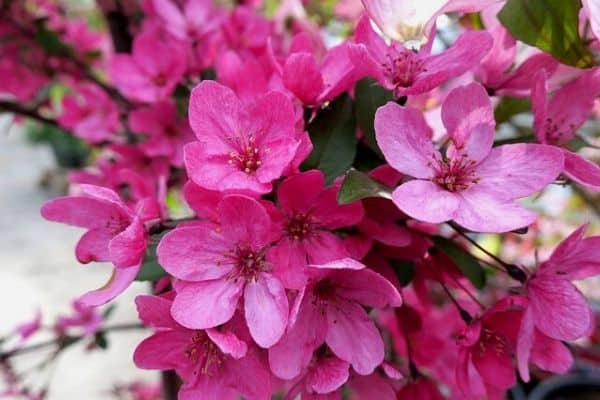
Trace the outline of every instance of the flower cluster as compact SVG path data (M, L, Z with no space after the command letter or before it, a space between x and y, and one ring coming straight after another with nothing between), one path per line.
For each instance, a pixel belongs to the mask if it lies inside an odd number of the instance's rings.
M78 317L62 319L63 329L76 325L93 335L101 321L83 311L113 301L136 280L153 281L151 294L136 297L139 319L154 332L139 344L132 357L140 369L174 370L182 380L178 399L231 399L266 400L281 392L287 399L334 400L346 393L356 399L501 398L508 389L540 370L566 373L574 361L567 343L594 333L593 311L572 281L600 274L600 236L585 238L586 224L572 232L545 261L532 268L502 260L501 254L472 254L479 233L491 233L507 239L539 221L530 197L563 180L582 190L600 191L600 167L573 147L572 139L591 116L600 91L600 67L581 69L564 65L563 60L528 46L516 66L517 40L498 17L503 1L430 1L426 11L410 1L362 0L366 11L349 12L351 0L337 11L352 33L332 46L300 0L284 0L274 11L260 1L244 1L231 8L210 0L160 0L101 2L111 35L92 31L50 0L0 3L11 17L0 21L3 54L0 76L20 76L18 85L11 79L0 80L0 92L10 94L0 106L71 133L92 147L89 167L69 172L70 194L46 202L40 212L45 219L86 229L74 250L80 263L111 262L114 271L106 284L77 298ZM501 104L529 99L534 122L527 135L498 116ZM582 1L581 24L587 24L590 48L600 48L599 10L594 1ZM434 18L450 12L465 16L449 30L453 39L441 50ZM62 96L44 100L44 87L61 87ZM494 284L485 287L485 266ZM19 329L26 338L31 327Z

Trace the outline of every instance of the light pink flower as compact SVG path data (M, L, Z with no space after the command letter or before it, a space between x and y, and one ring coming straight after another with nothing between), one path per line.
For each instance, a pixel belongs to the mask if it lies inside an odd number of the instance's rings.
M105 91L93 84L83 83L75 87L75 94L67 95L62 99L62 107L63 111L57 121L64 127L70 130L79 137L91 143L99 143L109 138L116 132L119 127L119 116L117 108Z
M465 73L476 65L492 47L493 41L489 33L482 31L469 31L462 34L450 48L439 54L432 55L428 46L416 52L395 41L388 45L373 30L366 17L360 21L355 34L356 44L350 46L350 55L359 73L374 78L385 88L393 91L397 97L425 93L439 86L449 80Z
M384 353L383 341L375 325L361 305L381 308L391 306L396 307L401 305L401 298L396 288L384 278L353 259L344 259L321 265L310 266L308 273L310 278L307 286L297 295L293 307L289 325L284 336L276 345L269 349L269 361L273 372L280 378L291 379L298 376L311 360L313 351L325 342L337 357L351 364L356 372L365 375L369 374L383 361Z
M420 111L403 107L391 102L379 109L375 117L375 126L377 141L388 163L396 170L417 179L401 184L393 193L393 201L403 212L416 219L431 223L439 223L453 220L469 230L484 232L505 232L529 225L535 218L535 214L518 205L515 200L532 194L542 189L556 178L563 168L562 152L551 146L532 144L513 144L492 148L495 124L489 99L482 85L475 83L452 90L442 106L442 119L452 141L444 158L430 140L432 133Z
M103 322L103 318L96 308L90 307L78 301L73 301L72 304L73 313L70 315L63 315L59 316L54 326L55 329L61 334L66 334L75 328L75 330L82 331L84 336L93 336L101 327Z
M171 94L186 71L186 57L184 51L178 43L167 39L154 30L149 30L141 33L136 36L133 43L133 50L131 55L121 54L116 54L110 62L108 70L114 84L123 95L132 100L143 102L153 102L167 98Z
M534 114L534 128L537 140L541 143L557 146L565 146L569 140L573 139L577 131L589 116L594 105L594 101L600 94L600 68L595 68L585 72L578 77L555 92L553 97L548 102L547 97L546 82L547 78L545 72L541 71L536 74L532 94L532 106ZM600 191L600 167L574 152L562 147L564 158L564 172L568 177L592 190Z
M290 100L282 94L275 92L270 92L260 97L250 106L244 105L231 90L213 81L203 81L192 91L189 109L190 124L199 141L187 144L184 149L184 161L191 180L201 186L211 190L245 190L257 193L265 193L271 190L273 180L278 179L295 157L299 142L295 129L295 113Z
M583 9L586 13L589 19L590 27L592 31L596 38L600 41L600 3L594 0L582 0Z
M142 220L135 211L123 203L117 194L111 190L101 187L83 184L78 186L79 190L77 194L71 196L61 197L48 201L42 206L41 214L46 219L88 229L79 241L76 247L76 257L82 263L88 263L92 261L109 261L113 263L115 268L112 276L106 285L79 298L80 303L90 306L96 306L108 302L126 289L137 275L147 246L147 234Z
M134 361L138 367L144 369L175 370L184 381L178 399L187 400L202 398L211 399L235 400L241 395L250 400L266 400L271 398L270 375L265 360L256 347L242 339L236 332L236 324L227 324L220 329L192 330L178 324L170 315L172 302L168 297L138 296L136 301L139 317L145 325L155 328L157 332L140 343L134 353Z
M176 295L172 309L172 315L179 323L191 329L203 329L212 328L231 320L243 296L244 313L251 335L260 347L270 347L281 337L287 324L289 308L285 290L279 279L269 272L271 267L264 258L267 247L276 237L269 215L263 206L257 201L243 195L230 195L223 198L218 207L218 226L211 222L199 223L178 228L165 235L157 249L159 262L170 274L179 279L175 284Z
M300 289L305 285L306 281L304 270L307 264L323 264L338 259L349 257L343 241L332 232L333 230L354 225L363 217L363 211L361 203L357 202L347 205L339 205L336 198L340 182L326 188L324 174L316 169L286 178L277 189L278 206L281 213L281 221L283 236L273 247L269 252L267 258L276 268L278 276L284 278L284 285L289 288Z
M42 319L42 312L38 309L35 314L34 318L30 320L20 324L15 327L14 331L19 337L19 342L16 346L16 348L20 348L26 341L41 329Z
M201 40L206 34L216 30L222 21L221 15L216 8L212 0L186 0L181 8L173 0L152 0L151 2L157 16L161 21L167 31L174 37L180 40Z
M523 378L529 379L527 364L532 348L539 339L540 333L556 340L575 340L590 334L594 330L593 312L585 297L570 281L577 280L600 274L600 236L583 239L587 224L577 229L556 248L548 260L542 263L532 277L528 279L526 286L528 302L519 334L519 369ZM568 365L570 357L564 354L564 349L558 358Z

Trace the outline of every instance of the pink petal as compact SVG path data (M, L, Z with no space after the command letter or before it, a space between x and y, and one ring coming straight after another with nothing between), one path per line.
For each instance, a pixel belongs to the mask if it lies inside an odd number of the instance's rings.
M545 70L540 70L535 75L533 79L533 85L531 90L532 110L534 117L534 123L533 127L537 140L541 143L546 143L547 140L545 127L547 112L548 114L547 93L547 76Z
M559 340L573 340L583 337L589 331L592 320L590 316L590 307L581 292L571 283L560 278L544 277L537 277L530 280L527 285L532 312L536 327L543 333L552 338Z
M116 297L129 287L139 272L139 265L128 268L115 268L108 282L102 287L87 293L78 298L78 301L88 306L97 306L105 304Z
M542 334L538 331L535 336L535 340L531 356L531 362L543 370L558 374L564 374L568 372L574 363L573 355L567 346L560 341L552 339Z
M261 353L255 346L249 349L245 357L237 360L228 360L223 365L222 371L224 383L238 392L238 394L230 400L236 400L240 398L239 393L246 399L270 400L274 388L271 387L273 378L270 372L263 353ZM214 400L222 400L224 397L219 397ZM189 400L195 400L199 397L196 397Z
M414 180L405 183L396 188L392 194L393 201L399 209L411 217L421 221L432 223L441 223L453 219L459 210L460 198L457 194L447 191L431 181Z
M312 264L308 267L322 269L345 270L361 270L365 268L365 265L353 259L349 258L344 258L321 264Z
M600 191L600 166L575 153L565 150L563 151L564 158L564 173L570 178L582 185L596 192Z
M340 205L337 201L337 194L339 189L339 185L335 185L324 190L317 199L311 214L317 221L320 226L331 230L353 225L357 224L364 217L364 211L361 202L357 201L350 204Z
M180 9L170 0L152 0L152 4L157 15L160 18L164 21L164 25L168 32L179 39L183 40L187 38L186 22Z
M128 218L124 214L122 210L113 203L93 198L76 196L66 196L47 201L41 208L41 216L48 220L90 229L99 228L104 228L107 222L111 220L122 220Z
M240 104L234 92L230 89L216 82L205 80L196 86L192 91L190 96L189 111L188 110L190 124L196 135L201 140L209 140L214 137L220 142L227 143L230 137L238 131L239 125Z
M183 192L185 200L195 213L199 217L207 218L213 221L217 221L218 217L216 211L218 203L222 200L223 194L217 191L213 191L205 189L191 181L189 181L184 185Z
M309 264L322 264L350 256L341 238L328 231L319 231L311 234L308 238L304 239L304 245L307 255L307 260Z
M352 364L354 370L361 375L368 375L379 365L384 361L384 345L379 332L370 318L361 306L349 301L341 300L327 306L327 318L328 324L326 342L334 353L340 358Z
M300 290L306 285L306 281L305 268L307 264L306 252L301 242L284 236L276 245L272 247L268 254L267 259L273 266L273 273L282 283L286 288Z
M349 374L349 363L343 361L336 357L327 357L319 361L308 374L306 383L311 389L320 394L329 393L341 387L348 380Z
M320 70L313 55L309 53L294 53L289 56L286 61L283 70L283 74L282 78L285 85L304 105L313 105L325 86L324 85Z
M264 348L268 348L275 344L281 337L285 330L288 321L289 307L285 290L280 281L268 273L262 273L258 275L257 279L246 284L244 295L244 302L245 316L248 327L253 338L258 345Z
M241 280L216 279L214 280L199 282L186 282L180 281L176 283L175 287L177 294L171 308L171 313L174 319L180 324L191 329L203 329L215 327L229 321L233 315L237 307L238 301L243 292L244 282Z
M406 397L397 397L390 380L385 378L380 374L375 371L372 375L364 376L354 374L348 383L348 387L361 399L395 400L399 398L402 400L413 400ZM422 397L422 399L435 400L427 397Z
M270 242L272 237L272 229L271 220L265 208L257 201L249 197L241 195L229 195L224 197L218 208L218 212L223 236L228 243L237 244L250 244L254 249L262 247Z
M140 219L136 217L127 228L112 239L109 244L109 249L111 260L117 268L126 268L141 264L147 245L147 240L145 227Z
M216 344L223 353L231 356L235 359L239 359L243 357L247 354L248 348L246 343L238 338L234 333L227 331L220 331L216 329L212 328L206 330L206 332L211 341Z
M534 344L534 337L535 331L532 311L531 307L527 307L522 317L521 323L518 335L516 351L517 364L519 373L524 382L529 382L530 378L529 369L529 361L531 356L531 352Z
M157 248L158 263L174 277L188 281L199 281L220 278L228 274L234 266L225 263L225 255L232 250L230 244L217 229L214 224L204 222L192 225L179 227L166 234L161 240Z
M311 170L305 172L299 173L285 179L277 189L277 197L280 209L286 214L294 211L302 213L307 213L315 206L316 200L319 195L325 187L325 181L323 173L318 170Z
M497 351L493 343L482 348L478 347L474 348L471 352L472 362L485 383L487 387L503 390L512 387L516 382L516 377L512 362L511 356L505 348L503 351Z
M186 348L191 342L191 332L183 330L171 330L169 331L159 332L143 340L137 347L134 352L133 359L137 367L143 369L149 369L168 370L181 368L191 361L185 355Z
M144 325L156 328L169 328L173 329L180 328L178 324L173 319L170 312L172 301L160 296L138 295L135 299L136 308L140 319Z
M75 249L77 260L82 263L88 263L92 261L98 261L103 262L110 261L109 243L115 234L105 229L101 228L96 228L85 233L79 240Z
M588 15L589 20L592 31L596 37L596 38L600 39L600 5L597 1L591 0L582 0L582 4Z
M336 294L344 298L367 306L380 308L391 307L400 307L402 304L402 299L397 289L385 278L372 270L365 269L359 270L347 270L337 271L330 275L330 279L334 281L336 285Z
M530 195L540 190L552 182L563 170L563 155L559 148L552 146L537 144L527 144L522 143L505 145L493 148L486 159L477 167L476 174L480 180L474 187L479 191L485 191L498 200L512 200Z
M519 97L527 96L530 93L532 78L537 72L543 72L546 76L550 76L554 74L560 63L554 59L550 54L542 53L538 53L531 56L520 65L517 68L503 84L499 93Z
M572 233L555 249L549 260L541 265L538 275L551 276L568 280L577 280L600 274L600 238L598 236L582 239L587 227L586 223Z
M332 100L344 92L352 90L357 80L363 77L356 70L350 55L352 45L347 41L339 45L329 49L322 62L321 68L321 72L325 88L319 98L319 102Z
M432 133L431 129L427 124L421 112L415 109L401 106L390 102L376 111L375 118L375 128L377 141L388 163L398 171L411 176L424 179L434 177L435 171L430 162L439 156L431 141Z

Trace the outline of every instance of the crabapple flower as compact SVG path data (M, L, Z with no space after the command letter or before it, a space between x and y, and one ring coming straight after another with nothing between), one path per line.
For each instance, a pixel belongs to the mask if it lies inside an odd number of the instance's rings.
M254 199L241 195L228 195L223 198L218 207L218 225L212 222L200 222L174 229L161 240L157 250L159 263L172 275L178 279L174 285L176 293L172 308L172 315L179 324L191 329L207 329L223 324L232 318L242 297L245 318L252 337L260 347L269 347L279 340L287 325L289 309L287 296L280 280L270 272L271 267L265 258L267 247L276 237L270 217L264 207Z
M176 2L169 0L152 0L151 3L157 16L163 24L165 29L174 37L182 41L189 40L197 40L201 39L207 34L215 30L221 22L221 18L212 0L188 0L183 3L183 9L179 8Z
M79 192L74 195L56 198L45 203L41 209L42 216L48 220L88 229L79 241L76 247L76 257L82 263L88 263L92 261L109 261L113 263L115 268L112 276L106 285L79 298L79 302L85 305L92 306L101 305L113 299L128 287L137 275L147 246L147 234L144 223L135 211L122 202L118 195L112 190L98 186L82 184L78 186Z
M449 80L465 73L474 67L490 49L493 43L491 35L484 31L468 31L462 34L450 48L439 54L432 55L429 48L425 47L416 52L395 41L388 45L373 30L366 17L360 21L355 34L356 44L351 45L349 53L359 73L374 78L385 88L393 91L397 97L425 93L439 86Z
M240 101L232 90L213 81L204 81L194 88L191 94L189 110L190 124L199 140L188 144L184 147L184 160L190 180L207 189L220 191L231 190L244 190L257 193L265 193L271 190L273 180L279 178L294 158L300 142L295 130L295 113L291 101L283 94L276 92L270 92L259 97L254 104L247 106Z
M583 9L586 13L589 19L590 27L593 33L598 40L600 40L600 5L597 1L591 0L582 0Z
M407 0L361 0L369 16L384 34L390 39L402 42L413 42L422 43L426 42L439 15L450 12L476 12L500 0L429 0L422 2L418 2Z
M354 225L363 218L363 211L361 203L357 202L347 205L339 205L336 198L340 186L339 182L325 189L325 179L323 173L317 169L294 175L283 181L277 189L277 196L281 218L283 236L272 248L268 255L268 259L276 268L279 276L284 278L286 287L300 289L306 284L304 271L306 264L322 264L349 256L343 241L332 232L333 230Z
M302 375L298 378L289 390L285 399L295 399L300 395L302 399L326 400L339 398L339 390L347 381L349 377L349 370L350 364L340 359L333 355L328 355L323 355L317 354L312 362Z
M600 68L596 68L581 74L579 77L557 90L551 100L547 102L546 77L545 71L540 71L536 74L532 94L532 106L534 114L534 129L538 142L561 147L564 155L564 173L576 182L595 191L600 191L600 167L574 152L563 147L574 137L578 129L587 119L594 105L594 101L600 94Z
M187 66L185 54L181 46L176 42L167 40L157 32L149 30L137 35L134 40L132 54L116 54L111 61L108 68L109 74L114 84L123 95L132 100L149 103L164 99L170 95L185 73Z
M393 201L400 210L418 220L431 223L440 223L453 220L467 229L480 232L506 232L528 225L534 221L536 215L517 204L515 200L532 194L542 189L556 178L563 168L563 157L561 151L551 146L535 144L512 144L492 148L495 124L489 98L481 85L475 83L457 88L450 92L442 107L442 119L452 142L444 158L431 142L432 133L421 112L415 109L405 108L391 102L377 110L375 118L376 138L385 158L394 169L417 179L402 184L392 192Z
M63 112L58 119L60 125L70 130L79 137L91 143L98 143L107 139L116 132L119 126L119 115L117 107L111 100L104 90L93 84L84 84L78 86L74 94L65 96L62 100L62 104Z
M192 330L180 325L171 317L170 312L172 300L167 297L147 296L137 296L136 301L139 317L145 325L155 328L157 332L142 341L137 347L134 353L134 362L141 369L174 370L185 381L179 392L179 399L185 400L200 399L216 399L235 400L241 395L250 400L266 400L271 398L270 375L266 363L256 347L240 338L235 332L236 324L228 324L220 329Z
M101 327L103 322L103 318L96 308L90 307L78 301L73 301L72 304L73 314L69 315L63 315L59 316L53 328L59 333L64 334L75 328L82 331L84 336L88 336L89 337L95 334Z
M581 338L591 333L594 325L593 318L593 311L583 295L570 281L577 280L600 274L600 236L583 239L587 224L577 229L558 246L547 261L543 262L525 284L527 300L527 307L524 314L519 335L519 369L524 379L528 379L527 362L532 346L536 343L538 332L553 339L569 341Z
M309 277L307 286L299 292L294 302L290 322L285 334L279 342L269 349L269 360L273 373L282 379L294 379L309 365L314 351L325 343L338 358L351 364L356 373L368 376L384 359L384 350L382 338L374 323L361 305L380 308L401 306L402 300L400 294L392 284L374 271L366 269L364 265L351 259L343 259L320 265L312 265L307 268Z

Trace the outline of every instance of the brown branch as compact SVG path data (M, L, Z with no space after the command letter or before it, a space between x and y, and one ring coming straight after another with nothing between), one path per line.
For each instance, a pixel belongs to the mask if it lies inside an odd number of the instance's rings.
M9 101L4 100L0 100L0 111L8 112L27 117L52 126L59 127L58 123L55 119L49 118L42 115L36 110L26 108L17 103Z

